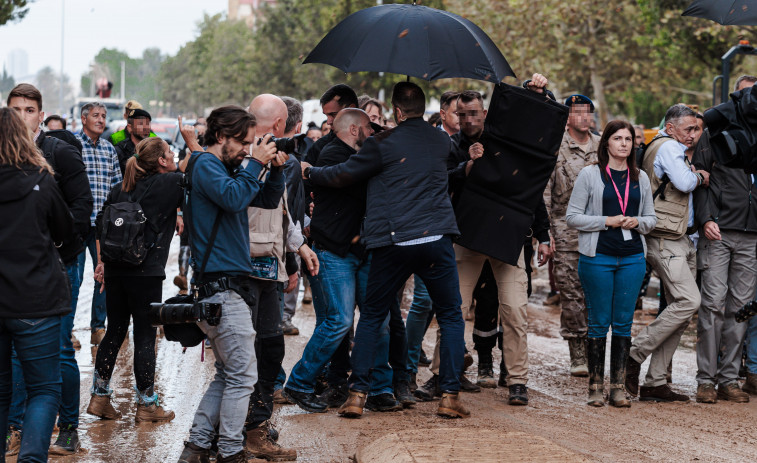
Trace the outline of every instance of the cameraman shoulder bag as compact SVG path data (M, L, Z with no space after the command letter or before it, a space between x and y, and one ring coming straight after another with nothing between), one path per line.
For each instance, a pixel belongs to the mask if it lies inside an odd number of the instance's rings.
M145 238L148 227L157 238L159 231L156 226L148 221L139 202L147 195L152 184L151 182L140 198L136 200L132 199L131 193L127 193L127 201L118 202L110 204L103 211L100 245L101 258L103 262L132 266L138 266L143 263L154 242L148 242Z

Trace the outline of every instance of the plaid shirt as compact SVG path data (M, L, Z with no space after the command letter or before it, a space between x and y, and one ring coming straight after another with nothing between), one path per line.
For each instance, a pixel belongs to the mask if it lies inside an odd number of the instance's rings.
M76 133L77 138L82 142L82 156L86 169L94 201L93 211L91 215L91 225L95 227L95 220L98 213L101 209L112 187L123 181L117 154L112 144L103 138L99 138L96 144L82 131Z

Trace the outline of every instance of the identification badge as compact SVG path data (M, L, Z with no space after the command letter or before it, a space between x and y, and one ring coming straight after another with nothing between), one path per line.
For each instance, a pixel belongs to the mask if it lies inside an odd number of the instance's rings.
M633 239L632 235L631 230L625 229L621 229L622 231L623 239L626 241L632 240Z

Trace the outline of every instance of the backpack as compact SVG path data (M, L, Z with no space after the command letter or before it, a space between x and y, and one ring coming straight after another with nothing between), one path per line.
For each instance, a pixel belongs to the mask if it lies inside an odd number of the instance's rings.
M100 245L101 258L103 262L137 267L143 263L149 251L154 245L154 239L151 243L146 240L146 232L149 227L156 236L159 232L155 226L148 221L139 202L142 198L133 201L131 194L127 194L129 200L110 204L103 211ZM146 195L153 183L150 183L142 197Z

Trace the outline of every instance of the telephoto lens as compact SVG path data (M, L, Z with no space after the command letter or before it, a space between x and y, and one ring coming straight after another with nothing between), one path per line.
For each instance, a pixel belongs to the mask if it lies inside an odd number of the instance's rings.
M149 312L149 316L150 322L153 326L157 326L167 324L176 324L200 321L201 312L199 304L185 303L172 304L164 303L152 303Z
M737 322L741 323L746 321L757 313L757 301L751 301L736 312L735 317Z

